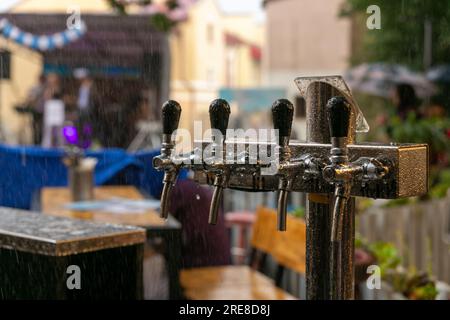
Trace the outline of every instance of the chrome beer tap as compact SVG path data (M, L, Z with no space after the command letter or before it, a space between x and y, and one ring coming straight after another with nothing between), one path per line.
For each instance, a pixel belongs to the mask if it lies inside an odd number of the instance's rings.
M181 111L181 107L177 101L170 100L163 104L161 116L162 120L162 142L161 155L153 158L153 167L159 170L164 170L163 187L161 197L160 218L168 219L169 201L172 188L176 181L179 172L180 166L173 161L173 152L175 145L175 138L174 131L178 128Z
M287 207L288 194L292 187L292 183L296 174L296 167L290 163L291 153L289 143L291 132L294 108L291 102L286 99L278 99L272 106L272 117L274 129L278 131L278 153L277 153L279 161L278 169L279 185L279 194L277 212L277 227L279 231L286 231Z
M323 173L325 179L335 185L334 200L334 207L332 212L331 231L330 240L331 238L330 283L331 298L335 300L342 299L341 289L342 275L341 246L342 248L342 226L347 202L350 196L351 180L355 166L349 166L347 142L351 112L350 106L343 97L332 97L327 104L327 111L331 138L330 165L324 168Z
M172 123L163 114L164 142L161 155L155 158L154 163L156 168L165 170L162 213L167 214L168 194L180 167L192 169L197 183L215 186L208 222L215 225L224 188L256 192L279 191L278 208L278 230L286 230L286 217L287 197L289 192L303 192L308 194L307 200L306 275L307 299L352 299L354 287L354 196L389 199L422 195L428 191L428 146L424 144L398 144L354 143L358 125L367 128L358 106L342 78L338 76L300 78L296 79L301 95L306 99L307 119L307 142L289 141L293 115L293 105L287 100L277 100L272 107L273 125L279 132L278 141L250 141L231 138L225 140L230 108L226 100L215 100L210 106L210 118L213 131L213 141L207 140L195 141L196 148L189 154L175 157L172 153L173 145L173 132L177 126L181 109L175 101L165 104ZM274 148L278 150L276 159L267 160L254 155L253 150L261 151ZM226 150L242 150L243 144L245 151L236 151L239 161L230 163ZM205 157L206 151L210 151L210 156Z
M349 162L347 142L349 134L349 126L351 115L351 107L344 97L338 96L330 99L327 104L327 110L331 140L330 160L330 164L323 169L323 175L324 179L334 185L333 207L331 225L331 250L330 269L332 274L330 286L331 290L331 298L337 300L343 298L342 289L342 259L341 254L342 248L342 237L344 216L347 212L346 206L351 194L351 188L354 183L373 180L381 179L389 173L390 165L381 159L363 157L353 162Z
M376 158L362 157L353 162L349 162L347 142L351 112L351 107L344 97L338 96L330 99L327 104L327 109L331 139L330 164L323 169L323 178L335 186L334 197L334 206L332 220L332 224L331 241L340 241L342 238L342 218L344 209L347 201L350 195L352 184L359 181L363 185L370 181L380 180L388 174L392 166L390 162L382 156Z
M335 184L335 194L334 192L335 202L332 218L332 224L331 241L340 241L342 236L342 221L343 209L349 197L351 179L358 169L357 167L349 165L348 154L347 141L351 110L349 105L346 101L344 97L334 97L328 101L327 106L331 140L330 165L324 168L323 173L325 179Z
M226 137L226 132L228 125L230 112L230 107L227 101L220 99L216 99L210 104L209 111L213 142L211 148L211 157L205 160L207 163L207 170L214 175L214 190L210 206L209 219L209 224L213 225L217 224L219 209L222 201L223 193L223 189L227 187L230 172L229 168L226 164L226 147L225 143Z

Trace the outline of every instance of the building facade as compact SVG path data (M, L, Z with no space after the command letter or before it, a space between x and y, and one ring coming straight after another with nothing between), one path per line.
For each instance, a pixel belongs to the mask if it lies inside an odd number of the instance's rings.
M260 85L262 77L261 50L264 39L264 25L260 22L255 21L251 15L244 13L230 15L225 12L216 0L199 0L190 7L187 20L179 23L169 34L170 55L169 88L169 97L179 101L183 108L180 127L192 130L194 118L203 120L205 126L209 126L208 113L208 104L218 96L219 90L224 87L252 87ZM40 53L24 48L2 39L2 47L14 46L15 50L21 50L32 58L27 62L15 63L22 56L13 54L12 74L18 82L14 84L10 81L3 81L0 89L8 95L0 96L2 121L6 129L11 131L15 137L24 128L19 116L14 110L14 105L25 99L26 93L37 80L43 69L43 65ZM70 10L79 10L81 15L86 14L115 14L106 0L30 0L24 1L18 0L5 12L10 13L70 14ZM139 14L139 8L132 7L129 14Z
M303 101L298 97L298 90L293 82L295 78L301 76L336 75L341 74L348 68L352 50L352 25L350 20L339 17L339 12L344 0L336 0L318 1L312 0L265 0L264 5L266 16L267 39L263 57L264 71L264 84L271 86L281 86L286 87L289 98L296 103L296 113L299 138L305 138L305 126L302 117L304 113Z
M261 86L262 78L261 50L264 40L264 25L255 21L251 15L245 14L231 15L224 12L216 0L199 0L190 8L188 20L179 24L170 36L171 50L171 97L180 102L183 108L180 126L191 131L194 120L202 120L205 126L209 126L208 113L208 107L210 102L218 97L219 90L224 87L239 88Z

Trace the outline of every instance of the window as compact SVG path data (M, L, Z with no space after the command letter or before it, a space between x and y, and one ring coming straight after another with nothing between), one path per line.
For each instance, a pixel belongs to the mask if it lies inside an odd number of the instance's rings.
M207 40L209 44L213 44L214 42L214 26L212 24L208 24L207 27Z
M2 49L0 49L0 79L10 79L11 59L11 54L9 51Z

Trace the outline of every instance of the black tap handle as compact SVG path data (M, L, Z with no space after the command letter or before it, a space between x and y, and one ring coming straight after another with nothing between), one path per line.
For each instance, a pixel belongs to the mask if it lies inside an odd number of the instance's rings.
M294 106L289 100L285 99L279 99L274 102L272 106L272 116L274 129L278 129L279 134L280 146L283 141L287 142L291 135L292 124L293 120Z
M349 126L351 113L351 109L349 104L345 98L340 96L338 96L330 99L327 104L327 112L329 121L329 125L330 133L331 137L347 137L348 135Z
M223 99L217 99L210 103L209 112L211 129L215 129L219 130L222 134L225 139L226 131L228 126L229 116L231 112L230 107L227 101Z
M162 107L162 126L163 134L173 135L171 134L178 128L180 116L181 114L181 107L179 103L173 100L168 100L170 101L165 102Z

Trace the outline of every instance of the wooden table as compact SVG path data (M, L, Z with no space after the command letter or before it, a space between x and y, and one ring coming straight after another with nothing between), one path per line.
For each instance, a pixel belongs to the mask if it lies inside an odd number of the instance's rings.
M130 225L144 227L162 227L171 222L160 218L159 213L154 210L150 209L143 213L129 213L119 214L101 210L87 211L81 211L69 209L64 206L72 202L69 188L51 187L43 188L41 192L41 210L46 214L71 218L84 219L101 222ZM134 186L104 186L95 188L94 193L95 200L109 200L113 198L123 198L135 200L140 200L144 199L140 192Z
M101 210L85 211L79 211L66 208L66 205L72 202L70 194L70 190L66 187L46 187L41 189L40 204L40 209L44 214L71 218L82 219L98 222L137 226L147 229L147 238L150 242L162 239L166 245L163 253L166 259L169 279L169 292L170 298L177 298L181 297L181 288L179 282L179 274L181 267L181 226L179 222L171 216L166 220L160 218L159 213L154 210L150 209L143 213L118 214ZM133 186L101 186L95 188L94 193L95 200L106 200L114 198L123 198L139 200L145 199L141 193Z

